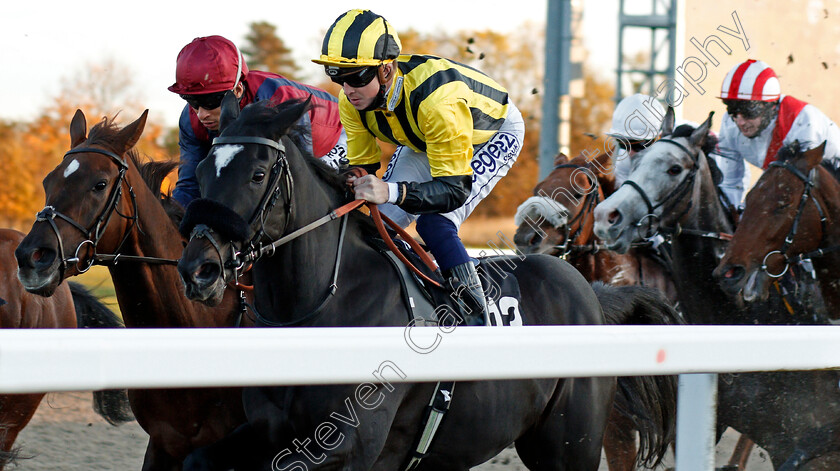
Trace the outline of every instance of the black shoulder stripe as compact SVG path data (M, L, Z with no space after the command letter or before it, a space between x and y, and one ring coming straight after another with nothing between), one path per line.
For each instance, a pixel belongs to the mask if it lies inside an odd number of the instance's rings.
M360 120L361 121L363 125L369 133L372 133L370 126L368 124L366 117L366 112L359 110L357 110Z
M426 152L426 145L424 140L419 136L415 134L409 120L405 104L405 100L401 100L399 104L395 109L394 112L408 139L412 145L423 152Z
M412 109L416 111L424 99L436 90L445 84L457 81L461 81L467 84L467 86L475 92L499 103L503 105L508 103L508 93L501 91L463 75L455 69L442 69L432 75L410 93L409 98Z
M382 138L394 144L399 144L395 138L389 124L388 124L387 120L383 114L379 112L373 112L374 116L376 120L377 126Z
M483 130L494 131L499 130L506 120L503 118L494 118L488 115L478 108L472 107L470 109L473 121L473 128L477 130Z

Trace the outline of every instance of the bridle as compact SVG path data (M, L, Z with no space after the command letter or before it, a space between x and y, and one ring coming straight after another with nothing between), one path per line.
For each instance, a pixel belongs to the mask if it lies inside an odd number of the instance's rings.
M579 212L563 226L564 234L564 239L563 243L552 247L560 251L558 257L565 259L573 252L584 252L597 253L601 248L597 243L583 244L572 244L581 234L584 227L584 219L587 214L591 214L593 209L601 200L600 187L598 181L587 172L582 172L586 174L594 190L586 194L584 198L583 206ZM588 170L587 167L575 164L558 164L553 169L572 168L578 170ZM576 230L571 229L577 224Z
M119 176L109 195L107 202L100 213L87 229L70 217L56 210L54 206L47 205L36 214L36 222L48 222L58 241L61 264L60 268L62 275L66 272L69 264L74 263L76 270L80 273L86 273L94 264L111 262L116 264L120 257L119 252L131 232L131 228L127 230L114 255L96 255L96 249L114 212L124 218L130 220L132 228L137 225L137 207L135 195L132 187L125 179L128 166L122 157L108 150L91 147L78 147L67 151L64 157L74 154L83 153L95 153L107 156L119 168ZM82 233L84 239L76 248L73 257L65 258L64 244L55 220L57 218L63 220ZM127 185L133 208L133 215L127 215L120 213L117 205L122 193L123 184ZM82 248L88 245L92 248L93 254L84 265L81 260Z
M231 242L231 258L227 261L223 261L221 244L213 238L213 229L203 224L199 224L192 230L190 238L206 238L214 247L224 265L222 272L222 280L227 282L224 269L231 268L236 286L240 286L238 280L256 261L265 256L270 257L276 253L277 248L335 219L342 219L331 282L327 293L322 301L315 309L288 322L277 322L263 317L251 303L245 303L251 310L259 322L272 327L284 327L300 325L319 316L329 301L336 294L344 238L348 221L347 214L365 204L365 200L353 200L329 212L325 215L291 232L288 232L294 209L292 196L294 191L294 180L291 174L285 148L281 142L259 137L246 136L216 137L211 145L230 144L253 144L267 146L276 152L276 160L272 166L268 189L263 195L247 226L252 227L259 221L259 229L243 249L238 251ZM427 267L434 271L434 264L417 243L392 221L385 216L380 214L375 204L368 204L375 223L387 246L420 277L430 284L441 286L439 282L427 276L411 264L399 251L390 239L385 237L386 233L383 222L388 224L412 246ZM267 243L263 240L268 234L264 227L269 214L282 192L287 212L281 238ZM279 188L281 182L285 183L285 193Z
M681 182L664 197L658 204L654 205L649 197L640 185L628 178L622 185L629 185L640 195L646 206L648 212L635 225L638 230L646 225L645 234L646 239L653 237L661 232L672 236L689 235L726 241L731 240L732 234L718 232L683 228L677 222L673 228L658 225L659 216L655 215L655 210L661 207L663 214L668 213L678 205L693 188L699 168L698 160L701 155L699 151L695 153L690 150L684 145L672 139L662 138L655 141L667 143L677 146L687 155L691 157L693 165ZM678 221L692 208L693 202L691 199L673 220Z
M827 232L827 218L824 211L817 198L810 192L816 183L817 168L812 168L807 176L787 161L772 161L768 167L777 167L788 171L804 183L804 187L791 228L786 236L780 249L768 252L763 259L760 269L772 278L778 278L784 275L792 262L813 257L840 250L840 246L821 248L811 252L801 254L792 258L788 257L787 253L798 231L803 213L808 200L812 200L820 216L821 230L820 245ZM784 268L779 274L773 274L768 271L767 261L774 254L780 254L785 260Z

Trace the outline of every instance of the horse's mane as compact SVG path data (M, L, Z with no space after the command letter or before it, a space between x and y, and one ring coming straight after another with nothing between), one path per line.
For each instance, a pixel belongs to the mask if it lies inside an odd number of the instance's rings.
M172 160L162 161L155 161L147 156L141 156L136 148L132 148L125 154L138 170L143 180L164 208L167 214L177 227L184 215L184 208L171 198L171 193L165 193L161 191L163 180L178 166L178 162ZM88 144L95 144L113 148L117 145L116 138L120 129L113 120L116 118L106 118L91 127L87 140Z
M304 156L304 160L316 173L322 179L340 191L346 191L345 178L330 167L311 155L306 149L302 149L292 136L296 133L308 133L308 127L295 124L299 118L311 108L312 104L302 99L291 99L276 104L270 100L261 100L248 105L242 109L238 118L225 128L223 135L238 136L245 136L253 134L253 129L260 129L277 116L290 109L297 106L301 107L301 114L290 114L294 119L280 125L283 130L282 135L289 137L299 152Z
M797 140L782 146L777 154L777 161L785 162L789 162L799 156L807 150L803 148L804 146ZM828 160L824 159L819 164L832 175L834 179L840 181L840 169L836 168Z
M710 169L715 186L719 186L723 179L723 174L716 162L710 155L716 149L718 142L717 137L710 133L709 133L701 149L706 157L707 163ZM670 137L678 138L677 137L689 138L696 128L688 124L683 124L675 128Z

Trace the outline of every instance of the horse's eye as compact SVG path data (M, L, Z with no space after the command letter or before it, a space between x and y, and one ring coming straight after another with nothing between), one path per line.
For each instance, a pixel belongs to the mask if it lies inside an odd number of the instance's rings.
M674 165L669 168L667 173L672 176L678 175L682 172L683 168L678 165Z
M94 191L99 192L104 191L107 186L107 181L103 180L101 180L94 185L93 188Z
M258 172L255 172L252 178L252 182L260 183L264 180L265 176L265 172L260 171L256 171Z

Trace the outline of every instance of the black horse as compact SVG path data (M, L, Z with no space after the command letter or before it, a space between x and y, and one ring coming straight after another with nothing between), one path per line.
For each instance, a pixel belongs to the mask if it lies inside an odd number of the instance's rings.
M369 218L357 210L338 219L322 218L351 200L343 178L298 149L285 134L310 105L306 102L286 103L273 107L257 102L240 110L231 94L223 101L221 113L222 134L214 143L213 151L197 169L203 197L190 204L181 231L193 234L178 266L189 296L209 304L219 301L224 285L235 277L244 257L257 261L252 265L257 323L263 326L405 326L409 321L397 270L370 241L374 230ZM246 388L243 397L248 422L220 443L194 453L185 464L185 469L286 469L397 470L406 465L412 455L435 384L392 382L409 379L399 366L385 361L372 372L372 381L354 385ZM418 469L463 470L487 461L513 442L524 464L531 470L597 470L603 433L616 393L615 377L514 380L457 383L451 405ZM605 303L604 310L596 292L574 268L553 256L537 255L482 260L485 267L509 271L518 281L522 300L519 314L526 324L674 323L677 316L660 294L648 289L596 287ZM670 438L668 430L650 431L654 423L667 424L670 419L649 411L633 410L644 439L651 438L652 461L660 459ZM673 390L650 386L650 391L625 392L647 396L630 400L628 405L670 402L653 394L674 394ZM282 236L287 243L265 244ZM310 221L330 221L314 228Z

